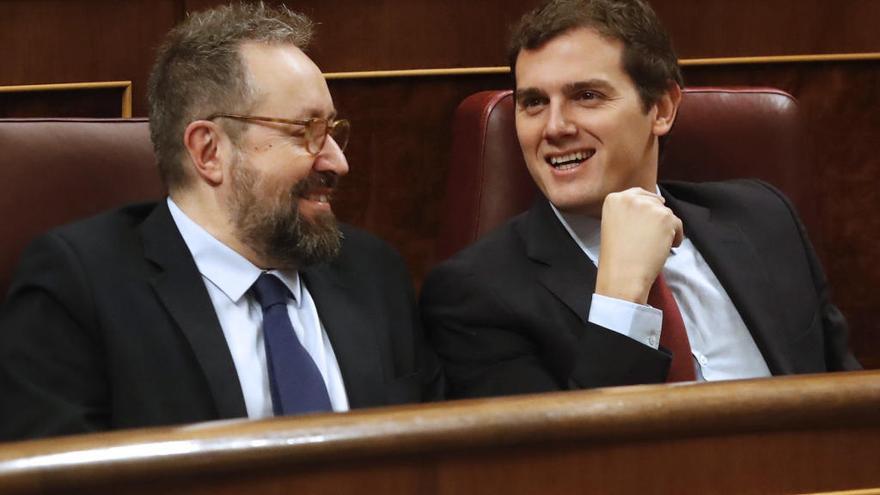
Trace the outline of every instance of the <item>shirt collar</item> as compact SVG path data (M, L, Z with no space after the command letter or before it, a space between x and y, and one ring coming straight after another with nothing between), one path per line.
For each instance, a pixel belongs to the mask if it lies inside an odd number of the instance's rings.
M171 215L192 256L201 275L216 287L234 303L238 302L247 292L263 271L231 248L214 237L182 211L169 196L167 202ZM298 272L284 272L276 270L266 271L280 278L290 291L297 307L302 304L302 287Z
M573 213L567 213L561 212L550 202L550 207L571 237L594 264L598 265L600 246L601 221L591 216Z
M571 237L594 264L598 265L601 241L601 220L587 215L572 213L561 212L550 202L551 209L560 221ZM655 185L655 190L656 194L661 195L660 187ZM676 248L672 248L673 255Z

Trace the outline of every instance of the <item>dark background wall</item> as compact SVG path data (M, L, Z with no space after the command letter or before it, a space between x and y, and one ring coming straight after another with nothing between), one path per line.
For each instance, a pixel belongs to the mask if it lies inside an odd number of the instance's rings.
M783 88L798 97L810 131L803 179L815 193L798 204L834 288L833 297L851 322L853 346L864 365L880 368L880 301L873 288L880 286L880 265L873 260L880 251L880 159L874 149L880 130L880 58L867 56L859 60L732 64L722 61L684 68L688 85L763 85ZM353 170L344 182L337 209L344 220L369 228L396 245L406 258L417 282L432 265L448 159L450 117L459 101L474 91L507 87L507 75L467 75L399 78L332 79L330 85L340 113L352 119L355 133L347 153ZM119 80L133 80L133 115L145 116L144 88L155 48L164 33L188 12L222 3L215 0L0 0L0 85ZM504 66L508 26L539 1L529 0L306 0L287 4L321 23L312 55L325 72ZM880 52L880 1L870 0L655 0L651 2L669 28L682 59ZM0 98L0 116L55 115L115 116L118 93L77 92L67 104L60 98Z

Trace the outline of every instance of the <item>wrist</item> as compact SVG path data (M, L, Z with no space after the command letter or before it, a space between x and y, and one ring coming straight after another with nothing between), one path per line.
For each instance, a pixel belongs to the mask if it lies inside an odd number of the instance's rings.
M649 281L648 277L638 276L615 276L612 274L605 274L600 266L595 289L595 293L603 296L627 301L638 304L646 305L648 296L653 281Z

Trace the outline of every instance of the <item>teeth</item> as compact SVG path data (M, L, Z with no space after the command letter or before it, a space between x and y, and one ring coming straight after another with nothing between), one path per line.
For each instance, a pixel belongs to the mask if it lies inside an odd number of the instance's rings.
M566 169L572 168L582 161L593 155L582 151L560 156L550 157L550 163L555 166L559 166L561 164L567 164L559 168Z

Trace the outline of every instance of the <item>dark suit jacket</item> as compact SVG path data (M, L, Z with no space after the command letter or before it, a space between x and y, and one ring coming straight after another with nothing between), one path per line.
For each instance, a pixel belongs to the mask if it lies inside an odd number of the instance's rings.
M665 381L671 357L665 350L655 350L611 330L586 322L597 271L558 220L543 197L532 208L436 268L425 281L420 302L429 339L445 364L449 397L487 396ZM686 235L692 240L730 296L774 375L860 368L848 350L845 319L829 301L826 280L802 226L788 201L777 190L755 180L705 184L667 183L662 189L668 205L683 221Z
M234 365L215 312L199 272L164 202L157 205L135 205L55 230L35 241L25 253L0 317L0 437L10 439L120 428L182 423L246 416L245 404ZM343 225L345 238L340 256L331 263L309 268L301 272L335 351L352 409L434 399L441 389L438 361L424 346L409 275L399 256L383 242L361 231Z

